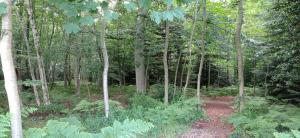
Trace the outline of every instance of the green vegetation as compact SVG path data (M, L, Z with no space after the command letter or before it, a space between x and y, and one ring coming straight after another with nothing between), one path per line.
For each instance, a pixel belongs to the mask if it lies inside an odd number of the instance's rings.
M30 138L91 137L116 138L147 137L152 138L179 137L191 128L199 129L213 125L206 123L217 123L216 128L223 123L220 118L232 113L229 101L233 99L234 114L228 118L221 118L234 125L235 129L230 136L238 138L299 138L300 124L300 14L300 0L0 0L1 33L0 42L0 137L22 138L22 136ZM226 124L226 134L228 128L233 126ZM216 117L209 113L216 113Z
M293 105L283 103L273 98L269 97L264 98L262 97L247 97L245 109L241 113L237 113L230 117L228 121L234 125L236 129L231 136L232 138L243 137L248 138L253 137L258 138L262 137L269 138L277 137L281 138L288 137L292 138L294 137L298 138L298 134L300 129L300 118L299 113L300 115L300 109Z

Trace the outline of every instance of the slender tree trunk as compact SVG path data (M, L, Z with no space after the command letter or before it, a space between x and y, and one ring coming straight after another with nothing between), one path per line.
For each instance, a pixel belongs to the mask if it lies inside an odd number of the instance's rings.
M148 74L150 60L150 56L149 55L145 58L147 58L147 60L145 72L145 87L146 89L149 85L149 72Z
M267 79L269 74L269 65L267 65L267 70L265 76L265 95L264 93L265 97L268 95L268 84L266 83L268 83Z
M208 63L208 87L210 87L211 81L211 65L209 61Z
M238 69L239 88L239 90L239 109L240 113L243 110L244 106L244 75L243 60L243 56L241 44L241 33L243 22L244 11L243 6L244 1L243 0L239 0L238 8L238 12L237 25L235 37L235 43L237 51Z
M253 94L255 97L256 93L256 61L255 52L253 56L254 60L253 62L254 70L253 75L254 79L253 86Z
M81 72L80 74L81 70L81 51L79 46L77 45L79 44L74 44L75 48L75 65L74 78L76 90L76 95L80 95L81 83Z
M181 61L181 57L182 53L180 52L176 66L176 68L174 78L174 85L173 98L176 96L177 84L178 71L180 62Z
M206 30L206 26L207 22L206 24L207 19L206 12L206 0L203 0L203 25L201 37L202 44L201 51L201 56L199 70L197 78L197 97L200 101L200 96L201 82L201 78L202 74L203 66L205 55L205 44L206 38L205 40Z
M103 76L103 82L102 80L103 85L104 107L105 113L105 117L108 118L109 114L109 107L108 86L108 76L109 62L107 50L106 45L105 39L106 31L105 33L106 24L104 19L101 19L100 40L101 48L103 56L104 64L103 73L102 78Z
M169 37L169 23L170 22L166 21L165 30L165 38L164 53L163 57L164 71L164 104L167 105L168 105L169 89L169 82L168 67L168 53ZM169 8L170 7L166 8L169 9Z
M67 43L64 57L64 87L66 87L70 85L69 80L68 82L69 78L68 79L69 76L69 68L68 70L69 66L69 51L70 49L68 44Z
M27 8L28 13L31 26L33 35L34 45L36 49L37 59L38 66L39 70L40 77L42 85L43 98L44 102L46 105L50 104L50 102L48 90L47 81L45 73L44 63L43 62L43 58L41 54L40 47L40 40L36 26L34 17L33 13L32 2L31 0L26 0Z
M136 80L136 84L137 92L143 93L146 91L145 80L146 80L145 75L144 55L144 21L145 11L143 8L139 8L138 13L136 27L136 35L135 54L135 68Z
M185 96L186 94L186 90L188 86L191 72L192 68L191 70L192 66L191 68L192 64L192 48L193 40L194 32L196 24L197 19L198 17L199 1L200 0L196 0L196 8L194 14L194 18L191 32L190 37L188 44L189 48L189 55L188 59L189 57L188 61L187 74L185 84L183 91L183 95Z
M179 76L181 76L180 79L180 88L182 92L183 79L184 73L185 72L186 60L184 60L184 63L182 67L181 75Z
M31 74L32 81L36 81L36 79L33 67L32 66L30 52L31 54L31 51L29 43L27 33L28 35L27 22L24 22L23 30L23 34L24 40L27 50L26 50L28 58L27 59L28 64L29 68L30 76ZM35 100L37 105L40 106L40 102L41 104L38 92L36 85L31 86L33 87L33 91L35 96Z
M14 138L21 138L23 137L22 132L21 111L20 106L20 100L18 92L17 78L13 61L12 50L12 1L10 0L0 0L1 3L5 3L7 5L7 9L6 14L2 15L2 27L0 45L0 53L2 66L3 76L4 74L5 88L8 98L9 110L11 115L10 119L11 129L11 137Z

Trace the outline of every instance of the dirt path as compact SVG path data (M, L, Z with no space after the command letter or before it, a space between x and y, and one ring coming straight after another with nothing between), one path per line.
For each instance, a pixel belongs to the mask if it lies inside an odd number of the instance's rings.
M228 136L233 130L234 129L232 125L225 123L224 123L223 119L224 119L233 113L233 110L231 106L231 102L233 101L233 97L229 97L227 96L225 97L220 97L212 98L206 97L202 99L204 99L204 103L203 107L206 113L209 118L210 119L206 121L200 120L194 123L189 131L180 136L180 138L227 138Z

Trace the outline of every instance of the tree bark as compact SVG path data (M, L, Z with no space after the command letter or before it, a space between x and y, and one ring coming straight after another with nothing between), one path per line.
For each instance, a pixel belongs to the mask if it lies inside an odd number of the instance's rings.
M169 83L168 62L168 53L169 37L169 23L170 22L166 21L165 30L165 38L164 53L163 57L164 71L164 104L167 105L168 105L169 89ZM166 8L169 9L169 8L170 7Z
M241 112L243 110L244 106L244 75L243 60L243 56L241 44L241 33L243 22L244 11L243 6L244 1L243 0L239 0L238 8L238 12L237 25L235 37L235 43L237 51L238 69L239 88L239 111Z
M8 98L9 110L11 115L10 119L11 127L11 137L14 138L21 138L23 137L22 132L21 111L20 106L20 100L18 92L17 78L13 61L12 50L12 1L10 0L0 0L1 3L5 3L7 5L7 9L6 13L2 17L2 27L0 45L0 53L2 66L3 76L4 74L5 88Z
M208 87L210 87L211 81L211 65L209 61L208 63Z
M183 90L183 94L185 97L186 93L186 90L188 86L191 72L192 60L192 48L193 40L194 32L196 24L197 19L198 17L199 1L200 0L196 0L196 8L194 14L194 18L191 32L190 37L188 44L189 50L189 57L188 62L187 73L185 85Z
M202 74L203 66L205 55L205 41L207 40L205 40L207 19L206 12L206 0L203 0L203 25L201 37L202 44L201 49L201 57L200 61L199 70L197 78L197 97L200 101L200 96L201 82L201 78Z
M81 51L79 46L77 45L79 44L75 44L73 43L75 47L75 66L74 77L74 81L76 89L76 95L80 95L81 83L81 72L80 74L81 70Z
M40 77L42 86L43 98L45 104L48 105L50 104L50 102L48 90L47 80L46 78L44 65L43 60L43 56L41 55L40 46L40 39L36 26L35 20L34 18L32 1L30 0L26 0L27 10L29 16L29 20L30 22L33 35L34 45L36 50L37 60L39 72Z
M136 35L135 54L135 66L136 82L136 86L137 92L142 93L143 93L146 91L145 80L146 80L145 76L145 72L144 55L144 21L145 11L143 8L139 8L138 13L136 27Z
M31 77L32 81L36 81L36 76L35 78L34 70L32 66L31 59L31 54L30 56L31 51L29 43L29 40L27 34L28 34L27 25L28 24L26 20L26 23L24 20L23 26L24 24L23 29L23 36L24 40L27 50L26 50L28 58L27 56L28 67L29 65L29 70ZM32 85L34 94L35 96L35 100L37 105L40 106L40 102L41 104L38 92L36 85Z
M179 66L181 59L181 57L182 53L180 52L176 66L174 78L174 85L173 98L176 96L177 84L177 80L178 74Z
M70 58L70 48L69 44L66 44L65 50L64 54L65 52L64 59L64 87L70 86L70 77L69 79L70 74L69 76L70 72L69 70L70 64L69 60ZM67 41L70 41L70 34L68 38L69 40Z
M102 78L103 76L103 82L102 80L103 85L104 107L105 113L105 117L108 118L109 114L109 105L108 88L108 76L109 62L107 50L106 45L105 39L106 31L105 33L106 24L104 19L101 19L100 40L101 49L103 56L104 64L103 73Z

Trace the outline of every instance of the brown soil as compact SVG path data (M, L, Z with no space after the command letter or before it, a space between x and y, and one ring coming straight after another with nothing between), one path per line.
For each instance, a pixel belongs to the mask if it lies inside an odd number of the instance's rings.
M180 138L227 138L229 135L234 129L232 125L227 123L223 120L225 119L233 113L233 110L231 106L233 99L233 97L225 96L223 97L214 97L212 98L208 97L204 97L204 103L203 107L206 113L206 114L209 118L209 120L200 120L192 124L192 125L191 129L187 132L181 135Z

